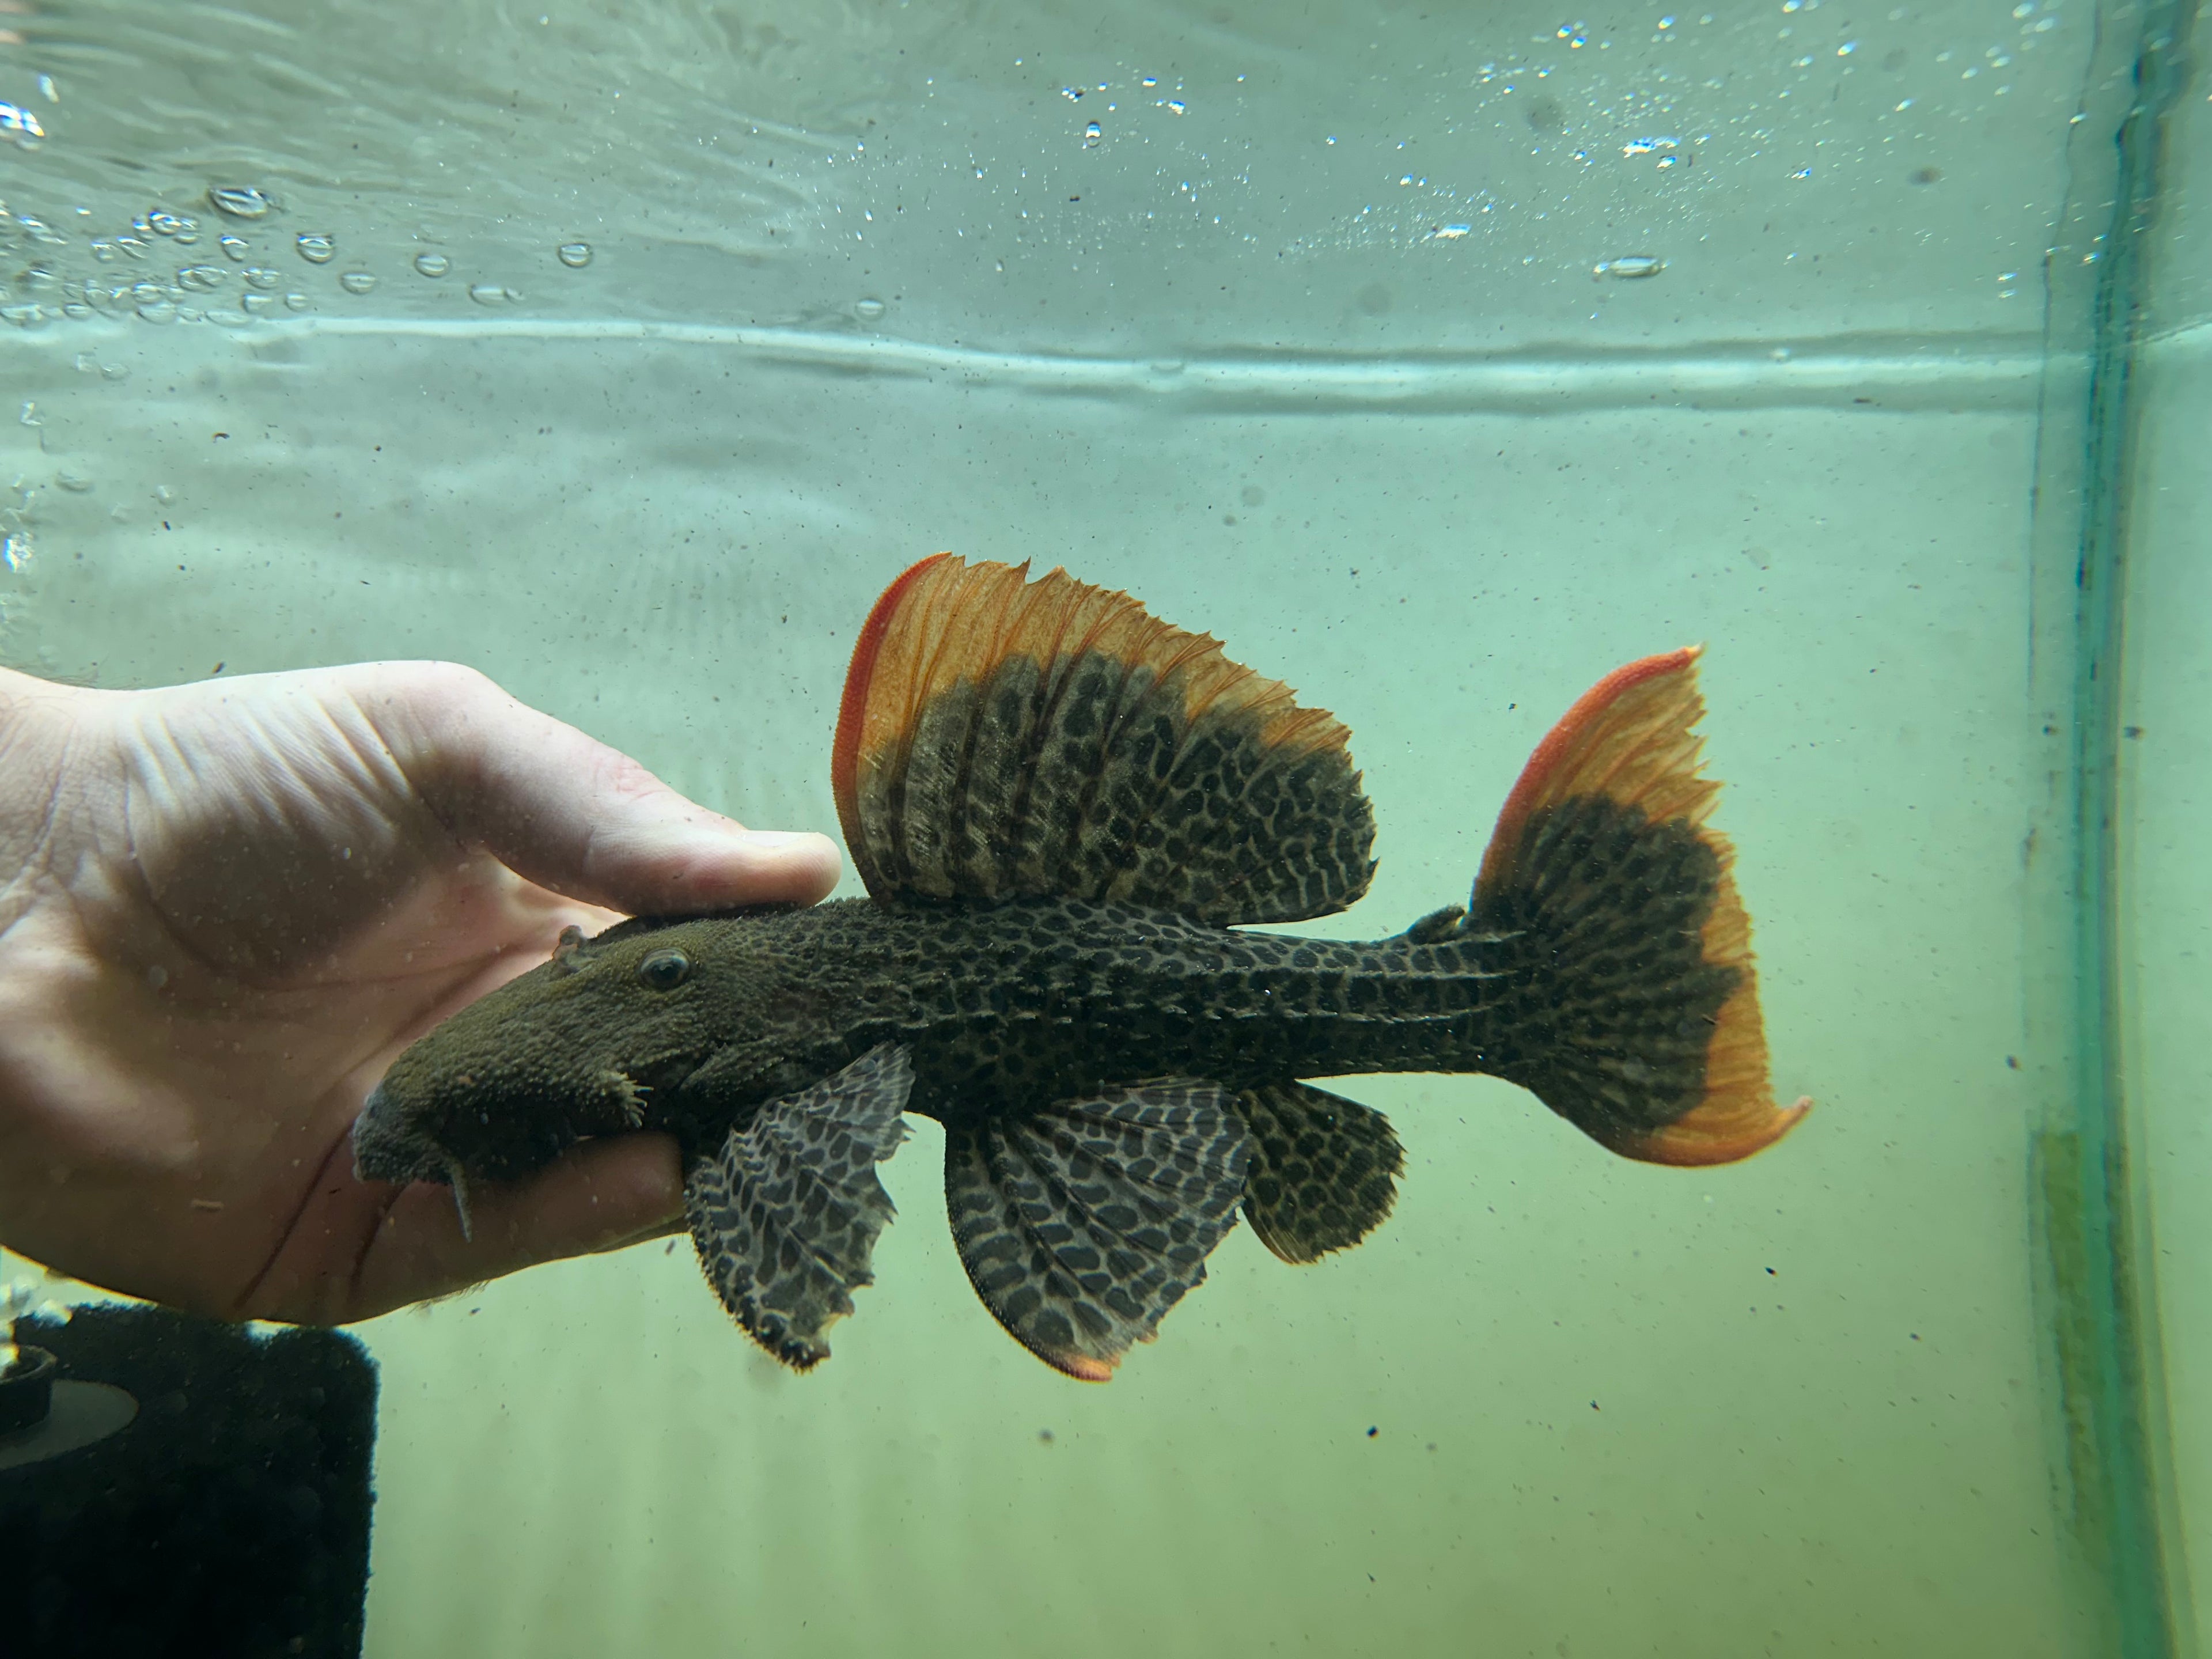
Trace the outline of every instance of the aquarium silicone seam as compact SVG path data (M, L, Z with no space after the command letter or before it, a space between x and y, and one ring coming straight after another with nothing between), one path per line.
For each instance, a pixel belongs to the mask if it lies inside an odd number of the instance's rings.
M2140 416L2132 386L2169 110L2187 81L2187 39L2197 0L2169 0L2144 10L2129 65L2132 95L2116 133L2110 219L2090 257L2098 261L2089 326L2089 376L2071 638L2070 967L2071 1110L2039 1139L2036 1176L2045 1269L2056 1292L2056 1339L2075 1500L2076 1538L2102 1581L2113 1648L2126 1659L2165 1659L2177 1651L2177 1612L2187 1592L2170 1574L2159 1496L2164 1437L2156 1372L2158 1346L2150 1270L2136 1249L2142 1226L2130 1164L2129 1105L2119 1041L2118 757L2129 499Z

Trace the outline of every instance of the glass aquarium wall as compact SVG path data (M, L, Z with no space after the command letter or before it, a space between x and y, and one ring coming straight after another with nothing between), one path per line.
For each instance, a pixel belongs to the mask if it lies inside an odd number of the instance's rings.
M1483 7L430 0L35 4L3 44L0 659L33 672L117 688L383 657L458 659L751 824L832 829L829 749L846 661L874 594L911 560L945 547L1121 587L1346 720L1380 830L1370 896L1312 931L1375 938L1465 896L1499 805L1532 747L1582 690L1628 659L1702 641L1708 755L1758 944L1777 1093L1818 1103L1788 1141L1740 1166L1691 1172L1615 1160L1510 1085L1465 1077L1360 1079L1344 1091L1390 1114L1408 1155L1395 1213L1358 1249L1292 1270L1239 1230L1199 1289L1107 1388L1069 1382L1010 1344L975 1302L950 1244L931 1123L884 1170L900 1213L828 1364L787 1376L727 1321L680 1240L535 1270L360 1328L382 1372L368 1648L373 1655L1487 1653L1550 1656L2169 1652L2190 1643L2188 1515L2212 1499L2212 1424L2199 1420L2212 1309L2188 1269L2212 1144L2202 1128L2205 803L2205 88L2174 104L2153 330L2136 378L2124 792L2132 1142L2113 1218L2053 1204L2047 1127L2078 1109L2076 887L2035 865L2077 823L2071 691L2053 514L2086 510L2096 278L2145 13L2079 0ZM2133 1274L2079 1336L2081 1237Z

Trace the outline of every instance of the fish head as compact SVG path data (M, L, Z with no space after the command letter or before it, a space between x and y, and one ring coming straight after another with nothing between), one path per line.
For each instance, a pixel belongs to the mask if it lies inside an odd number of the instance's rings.
M352 1133L357 1176L402 1183L424 1178L453 1184L465 1210L465 1178L512 1179L546 1164L580 1141L657 1126L654 1104L744 1030L747 1012L774 998L775 956L757 941L757 912L672 921L633 920L588 940L574 927L564 932L550 958L452 1016L400 1054L369 1095Z

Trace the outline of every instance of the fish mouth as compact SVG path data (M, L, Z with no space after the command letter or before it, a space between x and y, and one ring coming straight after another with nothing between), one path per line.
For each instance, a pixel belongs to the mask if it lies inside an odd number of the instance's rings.
M353 1171L356 1181L380 1181L404 1186L417 1181L432 1181L450 1186L464 1242L473 1243L473 1223L468 1177L459 1158L404 1121L402 1112L380 1083L369 1094L352 1128Z
M689 1073L689 1061L675 1067L665 1062L632 1068L607 1066L594 1074L586 1091L563 1091L554 1096L536 1119L542 1138L525 1150L493 1145L474 1149L466 1158L433 1132L438 1112L408 1104L391 1089L389 1077L370 1091L351 1130L355 1178L405 1185L422 1180L450 1187L465 1240L473 1241L471 1167L480 1179L518 1177L550 1163L580 1142L646 1128L656 1087Z

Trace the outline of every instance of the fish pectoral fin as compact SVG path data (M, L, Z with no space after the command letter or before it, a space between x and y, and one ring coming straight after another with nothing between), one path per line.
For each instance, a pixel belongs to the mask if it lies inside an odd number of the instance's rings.
M1387 1217L1395 1205L1395 1179L1402 1168L1402 1150L1385 1116L1370 1108L1301 1083L1286 1081L1243 1092L1234 1104L1252 1133L1252 1152L1243 1208L1255 1232L1271 1252L1287 1263L1304 1264L1358 1243Z
M912 1069L905 1048L886 1043L805 1090L769 1101L743 1129L732 1128L717 1152L694 1163L684 1185L687 1216L703 1270L734 1320L768 1351L794 1369L807 1370L830 1353L823 1334L853 1309L850 1291L872 1283L872 1245L896 1212L873 1168L894 1152L906 1134L902 1115L913 1083Z
M1235 1224L1236 1206L1245 1189L1250 1139L1224 1086L1204 1079L1176 1079L1118 1087L1028 1113L947 1121L945 1181L950 1219L962 1261L981 1299L1007 1331L1046 1363L1078 1380L1106 1382L1132 1343L1152 1340L1161 1318L1205 1278L1205 1259Z
M1030 582L1027 567L937 556L909 568L878 599L856 645L841 708L831 771L840 818L857 869L877 899L1064 897L1151 906L1212 923L1293 921L1342 910L1365 890L1372 874L1372 813L1349 755L1346 728L1324 710L1300 708L1289 688L1231 661L1214 640L1163 623L1127 595L1084 584L1059 569Z

